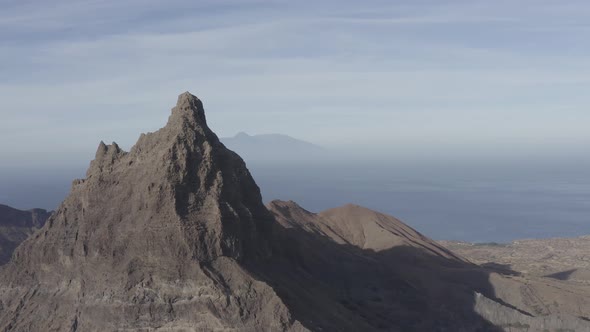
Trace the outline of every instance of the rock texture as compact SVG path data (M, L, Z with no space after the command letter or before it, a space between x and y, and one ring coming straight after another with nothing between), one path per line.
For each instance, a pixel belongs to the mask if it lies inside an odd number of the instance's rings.
M28 237L44 225L51 213L42 209L34 209L26 211L15 209L5 205L0 205L0 265L7 263L10 259L15 248Z
M180 95L166 126L159 131L141 136L135 146L127 153L117 145L101 143L84 179L74 181L70 194L42 228L22 243L0 272L0 330L5 331L384 331L498 331L524 327L529 331L563 328L590 329L590 322L579 317L590 317L586 293L564 288L560 284L523 278L475 265L448 250L396 219L355 205L349 205L317 214L309 212L292 202L275 201L265 208L258 188L241 158L224 146L207 126L202 101L188 93ZM547 306L551 300L560 306Z
M2 273L0 325L3 330L26 331L206 331L269 331L301 329L271 287L253 278L238 264L269 256L272 218L262 203L259 190L241 159L222 145L216 136L207 126L201 101L187 92L180 95L166 126L159 131L141 136L130 152L123 151L114 143L110 145L100 144L85 179L75 181L70 194L48 221L44 228L22 244Z

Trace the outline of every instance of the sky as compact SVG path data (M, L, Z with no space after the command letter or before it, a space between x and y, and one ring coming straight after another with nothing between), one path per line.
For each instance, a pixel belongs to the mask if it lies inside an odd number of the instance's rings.
M352 151L397 154L410 151L444 155L580 156L590 142L590 42L590 1L497 0L493 1L350 1L217 0L123 1L58 0L48 1L0 0L0 166L27 167L88 164L101 140L118 142L125 150L132 146L142 132L153 131L164 125L178 94L188 90L203 100L210 127L220 136L231 136L242 130L251 134L283 133L328 147Z

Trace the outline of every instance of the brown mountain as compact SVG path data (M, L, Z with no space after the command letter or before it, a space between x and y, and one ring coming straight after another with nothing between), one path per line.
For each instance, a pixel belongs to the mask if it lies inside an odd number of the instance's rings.
M353 204L331 209L315 214L308 212L294 202L284 202L276 200L270 203L268 207L279 222L288 227L292 225L298 225L311 232L318 232L327 236L337 243L351 245L366 250L381 251L402 246L413 247L432 254L453 260L464 261L447 249L421 234L396 218Z
M298 288L291 285L283 289L276 286L279 294L285 293L286 304L301 311L302 317L311 317L316 324L324 318L323 314L329 307L336 308L336 304L326 304L324 308L309 307L309 303L317 303L318 293L327 292L348 310L346 314L354 317L348 327L363 320L371 326L350 328L340 326L334 330L469 331L590 331L588 320L590 309L590 288L565 283L558 280L522 275L505 267L475 265L421 234L397 219L353 204L317 213L308 212L294 202L272 201L268 207L279 224L289 231L283 241L290 249L292 260L305 267L305 273L290 279L300 284L307 282L305 286ZM314 289L314 284L317 288L305 302L297 306L288 300L302 300L303 289ZM329 330L337 319L328 319L313 330ZM309 321L298 316L295 309L296 316L305 324Z
M70 194L51 217L44 228L22 244L2 273L0 326L3 330L26 331L143 331L149 329L168 331L193 331L234 329L255 331L296 330L299 325L270 286L255 279L237 263L269 256L272 218L262 203L259 191L242 160L234 153L226 149L207 126L201 101L187 92L180 95L166 126L156 132L142 135L130 152L122 151L116 144L108 145L101 143L85 179L75 181Z
M188 93L180 95L166 126L156 132L143 135L128 153L116 146L101 143L84 180L75 180L70 194L41 230L22 243L0 273L0 328L4 331L427 331L490 331L526 327L531 331L546 328L589 328L590 324L577 316L588 317L587 292L573 293L556 282L526 279L471 264L394 218L358 206L350 205L316 214L305 210L292 202L273 202L267 209L262 203L260 192L241 158L223 145L208 127L200 100ZM559 309L547 308L548 300L560 304Z
M29 236L38 229L42 227L52 213L42 209L35 209L24 211L12 208L8 206L0 204L0 265L7 263L10 259L15 248Z

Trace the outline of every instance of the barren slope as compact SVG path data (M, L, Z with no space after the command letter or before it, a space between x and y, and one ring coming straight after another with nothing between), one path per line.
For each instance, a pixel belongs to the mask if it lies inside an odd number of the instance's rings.
M318 213L312 213L291 202L274 201L269 204L269 208L279 222L290 230L302 230L319 238L349 246L356 255L375 260L388 272L389 281L373 278L373 285L377 285L379 294L387 294L389 283L395 283L398 291L408 285L412 291L399 293L383 302L390 306L399 303L394 312L402 312L407 321L411 321L414 314L419 313L421 317L430 317L414 325L403 326L402 330L435 331L448 329L454 331L499 330L558 331L570 330L579 331L590 331L590 325L586 319L590 311L590 289L565 285L558 281L515 275L512 271L493 267L478 267L417 232L407 225L395 218L351 204ZM327 259L318 263L313 270L338 270L341 261L334 262ZM350 297L355 301L368 298L360 291ZM309 253L324 249L308 248L306 262L310 262ZM483 317L495 326L489 326L477 319ZM454 318L454 322L450 322L438 314ZM370 312L379 311L379 306L372 306ZM375 273L368 269L364 269L365 274Z
M439 242L444 246L467 257L471 261L480 265L513 270L524 275L556 279L590 286L590 237L585 236L576 238L528 239L520 240L505 244L490 243L486 244L475 244L463 242L445 241Z

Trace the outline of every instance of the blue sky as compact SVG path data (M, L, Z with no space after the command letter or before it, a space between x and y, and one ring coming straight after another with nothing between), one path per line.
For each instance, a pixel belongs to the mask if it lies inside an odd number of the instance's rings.
M204 101L210 126L221 136L229 136L243 130L249 133L283 133L324 145L360 151L386 151L391 154L415 151L444 153L517 155L583 151L590 141L590 42L590 1L431 1L218 1L86 1L48 1L0 0L0 153L4 165L88 163L100 140L116 141L128 149L141 133L162 127L179 93L189 90Z

